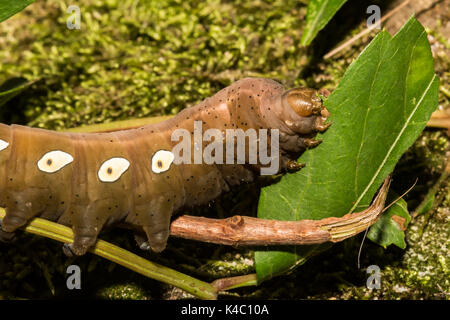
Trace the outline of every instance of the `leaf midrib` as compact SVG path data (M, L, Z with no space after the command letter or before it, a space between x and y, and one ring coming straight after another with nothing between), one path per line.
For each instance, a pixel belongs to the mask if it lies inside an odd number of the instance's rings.
M352 212L356 207L372 185L374 181L377 177L384 166L387 160L403 134L403 133L409 125L412 118L416 112L419 106L430 89L430 88L436 77L436 74L434 74L427 87L423 94L411 113L404 125L397 136L394 142L391 146L387 153L382 162L378 167L370 182L369 182L364 190L356 201L352 208L351 208L349 212Z

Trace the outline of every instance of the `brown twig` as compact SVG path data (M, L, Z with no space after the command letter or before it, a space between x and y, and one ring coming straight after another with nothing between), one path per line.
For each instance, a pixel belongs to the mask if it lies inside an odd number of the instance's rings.
M447 110L438 110L434 112L433 113L430 119L427 124L428 127L441 128L445 128L449 130L450 130L450 109L445 109Z
M212 243L237 246L244 245L297 245L318 244L326 242L338 242L355 235L365 230L376 222L383 211L386 197L390 182L390 177L387 177L371 206L362 212L347 214L339 218L334 217L317 220L283 221L262 219L244 216L235 216L225 219L215 219L183 215L172 222L170 231L172 236Z
M386 20L401 9L402 8L408 4L410 0L406 0L398 6L392 10L383 17L378 24L374 24L367 28L362 31L341 45L331 51L325 55L324 54L324 59L327 59L331 57L345 48L349 46L354 42L363 36L367 34L379 26Z

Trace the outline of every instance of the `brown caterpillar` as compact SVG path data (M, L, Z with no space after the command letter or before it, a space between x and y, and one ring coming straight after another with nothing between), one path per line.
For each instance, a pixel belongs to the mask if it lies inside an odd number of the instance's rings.
M316 132L323 132L330 126L324 122L329 115L315 89L299 88L286 91L278 82L266 79L248 78L238 81L197 105L182 111L176 117L158 124L144 126L139 128L113 132L84 134L62 133L16 125L9 126L0 124L0 205L6 208L6 215L1 224L0 238L6 240L12 237L14 231L37 216L72 227L74 232L74 243L64 245L66 254L83 255L96 241L98 234L103 228L120 222L144 232L152 250L159 252L165 248L169 233L170 220L173 213L183 208L207 203L234 185L254 180L261 163L249 164L248 159L242 164L173 164L174 156L171 151L178 142L170 140L174 129L186 129L190 134L194 135L194 121L200 121L204 129L215 128L224 133L228 129L279 129L279 171L287 169L298 169L302 166L294 160L304 151L321 143L312 138Z

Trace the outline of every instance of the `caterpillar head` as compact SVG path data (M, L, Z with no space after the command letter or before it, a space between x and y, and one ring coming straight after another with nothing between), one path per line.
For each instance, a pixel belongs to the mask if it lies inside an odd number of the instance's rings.
M281 112L280 117L288 128L297 133L306 134L313 132L324 132L332 123L325 123L330 114L323 104L319 94L326 96L330 93L326 91L319 91L312 89L299 87L287 91L280 96Z
M303 117L307 117L313 115L313 114L318 115L324 108L321 100L316 90L308 88L295 88L285 92L282 98L285 105L286 104L293 109L296 114Z

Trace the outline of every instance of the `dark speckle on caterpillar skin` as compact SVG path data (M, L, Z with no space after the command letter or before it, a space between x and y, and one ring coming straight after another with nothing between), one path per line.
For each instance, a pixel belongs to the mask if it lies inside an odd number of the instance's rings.
M173 160L171 134L177 129L184 129L189 135L194 135L194 121L198 119L205 128L219 129L223 133L228 129L277 129L280 133L280 171L286 171L288 160L295 159L308 148L319 143L310 137L317 132L325 131L329 125L326 121L328 112L317 98L317 90L302 88L286 90L278 83L269 79L247 78L238 81L195 106L182 110L176 117L160 123L117 132L82 134L55 132L16 125L9 126L0 124L0 202L5 204L6 214L2 222L0 235L11 234L36 216L41 216L71 227L74 232L74 242L66 246L67 252L82 256L94 244L100 231L114 222L135 228L137 233L145 232L149 247L158 252L164 249L168 238L171 216L184 208L208 203L235 185L252 181L260 171L262 164L174 164Z

